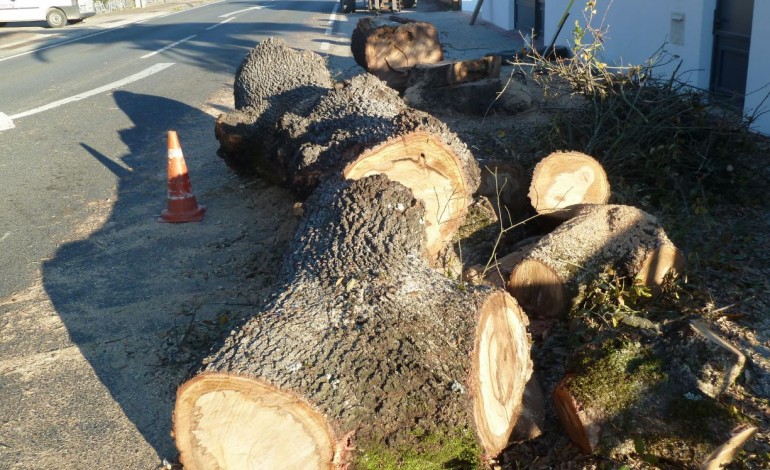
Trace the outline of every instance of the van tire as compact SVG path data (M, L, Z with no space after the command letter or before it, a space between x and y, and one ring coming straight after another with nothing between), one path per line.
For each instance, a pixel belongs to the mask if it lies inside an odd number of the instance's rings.
M51 8L46 15L46 21L50 28L59 28L65 26L67 22L67 18L63 11L55 8Z

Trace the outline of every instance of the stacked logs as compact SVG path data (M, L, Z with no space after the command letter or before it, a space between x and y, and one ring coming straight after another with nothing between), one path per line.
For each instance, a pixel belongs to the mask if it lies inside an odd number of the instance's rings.
M304 217L283 265L280 288L266 308L233 332L199 364L179 390L174 415L174 435L185 468L342 468L360 463L372 452L435 454L437 448L474 434L477 457L497 457L511 442L538 437L543 425L543 395L531 369L528 315L559 321L586 296L588 286L608 270L648 286L661 286L670 273L683 271L683 258L654 217L630 206L608 205L610 187L599 161L578 152L556 152L543 159L531 173L508 163L488 164L482 172L466 146L440 121L407 105L392 88L368 73L337 84L331 80L321 58L269 38L249 53L236 78L236 111L218 118L216 132L222 157L234 168L251 171L291 187L305 197ZM575 350L571 372L553 391L554 406L568 435L582 451L613 456L648 452L637 443L669 442L693 431L686 423L696 412L707 416L700 431L708 437L693 456L709 468L728 462L756 428L738 427L717 400L741 372L744 356L702 324L682 321L663 327L642 322L645 333L627 332L599 337ZM508 216L507 225L530 211L556 227L550 233L524 240L494 266L480 267L482 285L459 284L435 270L439 253L451 242L466 215L475 190L493 200L498 217ZM683 418L681 427L665 428L671 413ZM644 425L623 428L629 421Z
M472 437L474 459L495 457L513 440L537 436L542 418L542 393L533 381L527 316L507 292L483 286L462 286L432 268L439 251L452 240L479 181L479 167L467 148L441 121L405 105L396 92L369 74L340 83L327 83L325 72L308 70L322 62L273 38L260 44L247 56L236 78L236 94L244 91L238 110L217 120L216 129L221 154L232 167L268 174L307 197L303 219L282 267L280 288L268 306L235 331L202 361L179 389L174 414L174 434L184 468L344 468L383 448L396 455L405 449L428 454ZM264 72L270 66L270 80L259 81L239 75Z
M632 453L645 460L666 459L670 462L716 469L730 461L756 430L723 404L721 399L740 374L746 359L741 352L698 320L685 319L660 323L620 312L612 318L619 323L609 330L599 329L593 339L571 351L570 373L553 388L553 404L567 434L582 452L620 459ZM523 240L488 266L473 266L465 275L487 285L506 287L533 321L559 322L583 303L597 280L608 272L621 279L630 279L634 285L651 288L650 294L657 295L669 276L684 271L684 257L670 240L656 218L635 207L607 204L611 192L604 170L595 159L577 152L555 152L537 163L529 181L523 168L507 163L490 162L484 169L479 193L497 203L496 213L516 214L520 220L532 213L548 222L540 226L556 227L546 234ZM571 316L570 326L585 335L584 318ZM523 194L528 186L529 208L522 208Z

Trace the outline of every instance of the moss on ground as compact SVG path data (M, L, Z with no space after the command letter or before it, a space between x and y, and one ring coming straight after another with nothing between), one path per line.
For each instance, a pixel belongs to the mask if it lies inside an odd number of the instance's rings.
M439 434L414 436L420 445L391 449L379 444L363 450L355 460L353 467L362 470L425 470L438 469L468 470L484 468L480 459L481 451L475 437L470 430L466 430L458 435L450 436Z
M580 361L581 374L572 378L569 383L570 390L578 401L588 407L601 409L610 415L618 414L636 402L646 393L667 379L667 375L662 370L662 361L654 356L650 350L638 342L613 340L603 343L599 359L586 355Z

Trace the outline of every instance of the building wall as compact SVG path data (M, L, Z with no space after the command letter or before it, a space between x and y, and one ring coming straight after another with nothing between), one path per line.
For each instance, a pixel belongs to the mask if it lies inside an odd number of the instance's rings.
M746 87L747 93L744 110L745 114L750 115L756 111L760 113L764 111L770 111L770 97L764 99L770 92L770 57L765 49L770 43L770 28L766 27L770 19L770 3L766 0L754 0L754 16L752 24L752 31L747 82ZM754 125L754 129L770 136L770 113L766 113L759 116Z
M678 65L678 77L694 86L705 90L709 88L713 48L713 18L717 0L597 0L596 24L603 24L607 29L601 60L613 65L641 65L665 47L661 62L669 62L658 69L661 75L673 74ZM750 114L770 108L770 97L764 99L770 92L770 55L763 51L764 45L770 44L770 0L755 0L744 113ZM514 0L484 0L479 18L506 30L514 29ZM547 45L552 40L569 0L545 0L543 39ZM584 11L586 0L575 0L569 16L555 43L571 45L575 21L585 24ZM759 116L755 124L755 129L770 136L770 112ZM476 0L462 0L462 10L471 13L475 7Z
M594 24L606 28L604 47L601 59L612 65L636 65L644 63L656 54L660 48L665 48L660 63L670 62L659 69L661 74L673 73L681 58L682 62L678 72L684 74L681 78L700 88L709 88L711 53L713 45L712 32L713 13L717 0L597 0L597 14L594 19ZM546 0L544 38L550 41L570 0ZM568 18L557 40L557 44L572 44L572 36L576 19L584 26L586 22L584 15L585 0L575 0Z
M479 14L477 18L484 21L492 24L504 30L509 31L514 29L515 25L515 15L514 0L484 0ZM476 0L461 0L462 11L468 12L472 14L476 5Z

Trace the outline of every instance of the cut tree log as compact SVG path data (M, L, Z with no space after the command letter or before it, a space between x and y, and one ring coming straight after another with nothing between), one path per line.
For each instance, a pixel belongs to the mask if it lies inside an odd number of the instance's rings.
M373 17L367 17L360 19L351 36L351 51L356 62L365 70L380 78L390 86L400 91L404 90L408 79L409 69L419 64L428 64L440 62L443 58L443 53L436 28L432 24L425 22L396 23Z
M581 207L573 218L565 222L540 240L514 269L508 282L508 289L530 316L561 317L565 315L570 304L576 304L582 299L586 286L608 268L613 269L620 277L637 278L647 286L659 286L670 271L681 273L684 268L684 258L669 239L656 218L635 207L616 205L591 205Z
M289 110L296 111L306 102L332 87L333 83L324 58L312 52L292 49L281 39L269 38L260 43L249 52L235 74L234 93L236 111L220 115L215 123L215 135L220 144L218 153L229 166L244 173L251 173L262 169L262 175L274 181L280 178L271 160L270 150L276 145L272 140L276 121Z
M610 186L605 172L600 163L588 155L579 152L571 151L569 152L554 152L543 159L535 166L529 193L530 200L537 213L550 216L559 220L566 220L574 215L576 209L585 204L604 204L608 202L610 194Z
M704 382L703 377L713 373L713 367L717 360L709 354L715 346L701 332L706 328L702 323L696 328L692 322L682 322L662 334L642 342L613 338L592 343L574 353L576 370L558 384L553 393L554 404L566 433L580 450L587 454L597 453L608 458L620 458L634 452L644 460L664 458L689 468L704 462L716 447L730 442L734 429L743 422L740 414L711 395L714 390L713 384ZM618 337L633 337L633 332L625 327L625 334L613 333ZM717 452L711 455L727 455L731 452ZM746 440L742 438L736 445L741 447ZM727 375L722 371L720 381ZM735 444L729 451L735 452Z
M484 58L455 61L443 61L431 64L419 64L409 69L409 73L407 87L431 88L442 87L486 79L500 79L501 58L489 56Z
M445 124L428 114L408 108L395 92L374 76L363 74L346 81L318 98L307 114L286 113L277 125L275 138L280 144L275 153L284 168L288 184L302 194L309 194L323 179L343 177L353 179L378 173L387 174L389 178L407 186L426 206L425 229L428 238L427 255L434 261L438 253L452 238L461 224L479 182L480 172L475 159L466 146Z
M419 454L466 441L467 435L477 435L476 453L495 457L506 445L523 410L522 400L531 372L526 316L506 292L480 287L458 288L457 284L431 269L418 254L425 248L420 226L425 216L422 204L402 185L378 175L355 180L328 180L306 201L306 213L281 271L282 288L265 310L236 330L197 369L192 378L179 388L174 413L174 435L185 469L236 468L343 468L367 458L371 453L392 455L396 461L401 451Z
M447 126L430 115L408 108L395 91L372 75L363 74L327 89L315 83L305 86L288 79L296 89L264 98L269 89L254 91L255 100L271 103L263 113L252 107L223 116L217 121L216 134L221 144L220 151L230 162L235 161L268 179L290 186L305 198L325 178L356 178L375 173L385 173L410 188L426 205L425 229L428 235L427 255L432 259L452 238L462 221L473 194L479 183L479 168L471 152ZM259 46L260 53L251 53L248 70L273 66L273 54L288 60L301 60L304 56L280 43L267 41ZM320 61L313 60L308 63L315 67ZM271 110L280 110L282 114L278 115ZM304 74L312 77L318 74Z

